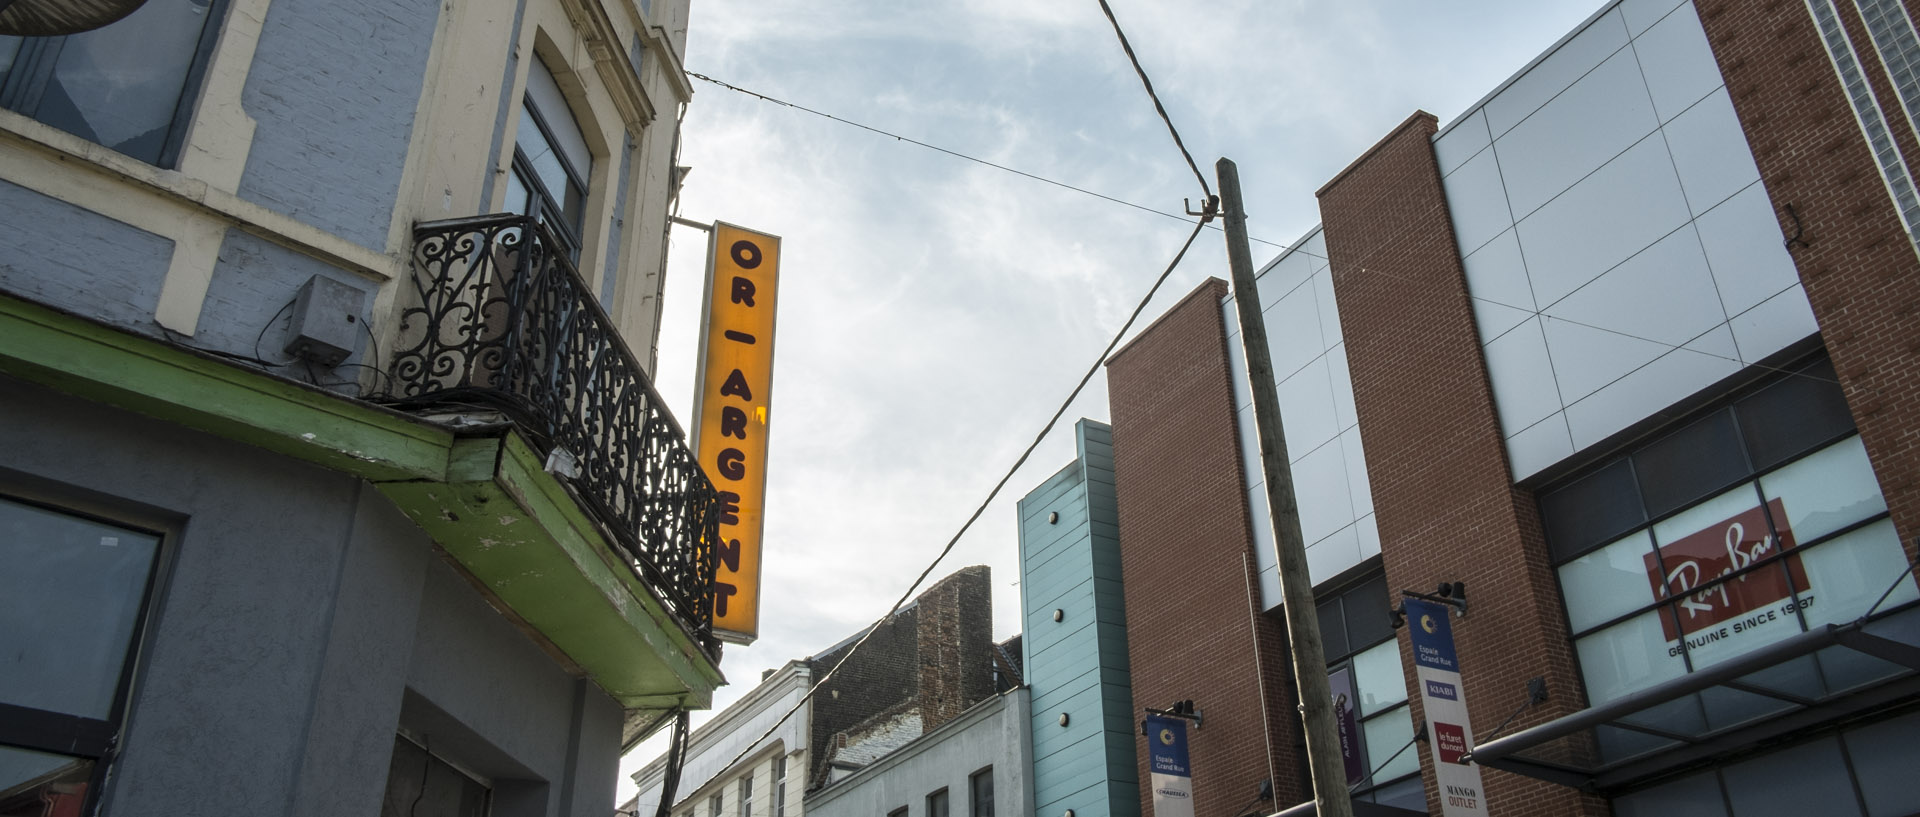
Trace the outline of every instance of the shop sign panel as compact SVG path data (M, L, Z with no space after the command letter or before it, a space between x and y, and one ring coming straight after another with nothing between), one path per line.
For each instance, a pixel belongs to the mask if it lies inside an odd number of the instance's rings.
M1444 817L1485 817L1488 813L1479 768L1465 758L1474 743L1448 613L1448 606L1417 599L1405 600L1405 613L1411 635L1416 671Z

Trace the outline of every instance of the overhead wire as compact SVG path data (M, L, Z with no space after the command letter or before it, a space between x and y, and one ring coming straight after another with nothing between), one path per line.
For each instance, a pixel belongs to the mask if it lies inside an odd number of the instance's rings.
M688 71L690 77L778 105L791 108L917 146L1050 185L1156 215L1191 223L1188 217L1121 199L929 143L728 83L700 73ZM1503 302L1465 291L1466 297L1479 302L1525 312L1531 316L1560 322L1666 347L1670 350L1682 350L1792 376L1836 384L1833 380L1805 373L1719 355L1687 345L1699 337L1677 344L1547 313L1541 309L1533 309ZM1437 282L1409 278L1364 266L1369 255L1343 265L1342 273L1362 272L1422 285L1442 288L1451 293L1461 291ZM1296 253L1329 262L1327 257L1304 249L1250 236L1249 241L1281 249L1283 254ZM1408 224L1377 243L1376 253L1412 228ZM1410 222L1444 206L1436 203L1426 211L1406 220ZM1207 227L1216 230L1222 229L1208 222Z
M941 146L819 110L726 82L698 72L686 71L689 77L773 104L789 108L871 132L875 134L1049 185L1155 215L1192 224L1191 217L1129 201ZM1284 249L1287 245L1252 236L1249 241ZM1219 231L1221 227L1208 222L1207 228Z
M1115 350L1157 292L1182 261L1195 240L1214 215L1211 203L1176 254L1156 279L1108 344L1028 445L939 552L887 612L866 629L827 673L809 687L800 699L758 737L744 744L740 752L719 769L731 769L774 733L822 689L874 634L901 609L982 515L1047 436Z
M1178 131L1153 87L1151 82L1107 1L1098 0L1099 5L1114 31L1125 53L1142 83L1158 114L1166 126L1175 144L1199 183L1205 195L1205 200L1213 198L1209 183L1185 145Z

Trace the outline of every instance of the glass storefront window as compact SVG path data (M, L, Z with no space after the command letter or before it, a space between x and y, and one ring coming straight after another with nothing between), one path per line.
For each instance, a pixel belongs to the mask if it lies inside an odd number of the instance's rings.
M1853 437L1822 449L1761 478L1762 491L1768 500L1780 500L1786 511L1786 524L1799 539L1815 539L1886 511L1886 506L1860 438Z
M1564 565L1559 570L1570 624L1576 632L1587 630L1643 607L1648 603L1650 588L1647 558L1653 549L1647 531L1638 531Z
M1405 702L1408 697L1398 641L1389 639L1355 656L1352 663L1359 692L1360 713L1363 717L1373 715L1388 707Z
M1687 671L1681 651L1667 640L1664 631L1672 628L1672 619L1665 610L1657 609L1614 626L1583 637L1576 641L1576 651L1585 674L1590 705L1596 706L1647 686L1681 676Z

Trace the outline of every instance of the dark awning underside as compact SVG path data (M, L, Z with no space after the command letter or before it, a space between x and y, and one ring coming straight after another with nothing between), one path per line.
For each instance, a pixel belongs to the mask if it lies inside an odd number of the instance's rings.
M1471 757L1481 765L1593 791L1609 790L1712 761L1807 728L1836 722L1920 697L1920 608L1912 608L1873 620L1825 625L1655 686L1475 747Z

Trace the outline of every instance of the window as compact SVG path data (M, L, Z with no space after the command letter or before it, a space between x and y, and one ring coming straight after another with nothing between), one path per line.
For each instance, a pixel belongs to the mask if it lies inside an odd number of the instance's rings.
M738 784L737 813L738 817L750 817L752 808L751 804L753 793L753 780L751 772L739 779Z
M33 813L81 814L92 808L93 797L106 776L105 758L123 723L130 694L132 667L149 603L161 539L157 534L113 525L11 500L0 501L0 589L0 719L0 814Z
M1588 698L1596 706L1828 623L1849 621L1867 613L1907 566L1863 445L1854 432L1830 364L1821 358L1541 495L1540 505ZM1690 735L1764 717L1789 704L1779 698L1718 692L1684 697L1635 717L1656 720L1662 729ZM1875 667L1816 653L1766 674L1786 695L1814 699L1877 679ZM1597 732L1603 757L1622 758L1654 748L1641 734L1610 727ZM1897 584L1877 611L1886 612L1920 599L1912 581Z
M777 755L773 760L772 777L774 785L771 817L784 817L785 811L787 776L787 759L785 755Z
M1357 731L1358 756L1364 769L1356 771L1361 778L1353 785L1354 799L1424 810L1425 796L1419 777L1419 750L1408 747L1415 735L1399 648L1390 619L1390 601L1384 576L1377 574L1361 583L1323 598L1316 606L1337 714L1344 723L1344 711L1351 711Z
M723 802L721 793L717 792L710 796L709 801L709 811L710 817L722 817L722 812Z
M220 27L215 21L225 10L225 0L151 0L130 16L104 28L69 36L21 38L0 36L0 106L151 164L171 168L177 163L200 84Z
M908 817L909 811L908 807L904 806L901 806L889 812L887 817Z
M491 792L486 784L405 736L396 739L380 817L486 817Z
M994 785L992 768L988 767L971 775L969 780L970 792L970 817L994 817Z
M949 817L948 800L948 790L943 788L928 795L926 799L926 817Z
M512 173L508 180L506 207L512 211L538 218L566 248L568 256L577 261L584 222L592 156L581 129L546 63L536 55L529 70L523 112L516 131Z

